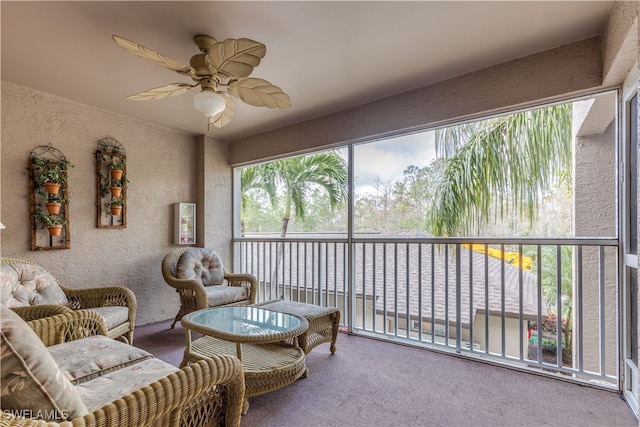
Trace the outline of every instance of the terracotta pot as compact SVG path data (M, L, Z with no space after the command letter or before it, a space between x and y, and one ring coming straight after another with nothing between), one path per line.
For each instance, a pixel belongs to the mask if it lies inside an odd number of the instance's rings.
M111 213L113 216L117 216L121 214L122 208L122 206L110 206Z
M123 170L117 169L112 169L111 171L110 169L111 178L116 180L120 180L121 179L123 174Z
M51 236L60 236L61 234L62 229L62 225L54 225L56 226L52 226L48 227L49 232Z
M121 187L113 187L113 186L109 188L112 196L115 197L117 197L121 195L122 189Z
M61 203L55 202L47 202L46 205L47 210L50 215L56 215L60 213L61 205Z
M55 183L51 182L45 182L44 184L46 188L48 194L58 194L60 188L60 184Z

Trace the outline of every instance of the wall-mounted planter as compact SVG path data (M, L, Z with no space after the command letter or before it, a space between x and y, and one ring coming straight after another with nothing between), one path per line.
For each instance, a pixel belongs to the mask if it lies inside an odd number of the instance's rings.
M124 172L122 169L113 169L111 170L110 171L110 175L112 179L117 180L121 180L122 177Z
M31 223L32 250L70 249L69 204L68 173L69 163L62 152L49 145L36 147L30 152L28 164Z
M61 185L56 183L47 181L44 184L47 194L56 195L59 193L60 186Z
M122 187L110 186L109 189L112 197L117 197L121 196L122 192Z
M126 170L126 153L124 148L121 143L110 137L105 137L98 142L96 153L97 199L97 224L98 228L126 228L126 216L127 210L126 201L128 180Z
M54 237L56 236L60 236L62 233L62 225L57 225L48 227L47 226L50 236Z
M55 202L47 202L45 205L49 215L58 215L60 212L62 205L61 203Z

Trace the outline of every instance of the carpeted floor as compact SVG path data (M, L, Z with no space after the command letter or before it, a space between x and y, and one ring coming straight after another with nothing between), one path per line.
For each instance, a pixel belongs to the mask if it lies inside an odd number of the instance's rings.
M242 419L242 426L314 427L327 426L363 426L372 427L395 426L594 426L636 426L640 425L619 394L437 353L345 334L339 334L336 355L330 355L328 343L317 347L307 357L308 377L277 391L250 399L249 411ZM136 327L135 345L176 366L180 365L185 340L184 331L178 322L174 330L169 329L170 321Z

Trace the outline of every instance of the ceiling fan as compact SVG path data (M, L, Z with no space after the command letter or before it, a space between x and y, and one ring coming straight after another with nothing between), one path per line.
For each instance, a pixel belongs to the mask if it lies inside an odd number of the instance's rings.
M246 38L229 39L219 42L210 36L202 35L195 36L194 41L202 53L192 56L189 66L117 35L113 35L113 40L126 50L143 59L192 78L195 83L173 83L128 96L124 99L140 101L158 99L184 94L199 87L201 91L195 95L193 100L195 108L203 113L208 119L208 123L220 128L231 122L235 109L233 96L252 106L275 108L287 108L291 106L291 98L278 87L263 79L248 77L266 54L266 45Z

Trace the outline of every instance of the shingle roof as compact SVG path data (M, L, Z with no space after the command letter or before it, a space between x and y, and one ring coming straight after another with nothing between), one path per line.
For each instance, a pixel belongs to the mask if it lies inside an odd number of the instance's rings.
M450 322L456 320L456 304L457 284L460 288L461 324L468 324L479 310L500 313L504 310L506 316L519 316L521 302L523 316L534 320L537 315L537 294L536 279L533 274L495 258L459 246L459 273L456 272L456 244L445 248L430 244L412 245L400 244L397 251L397 264L393 255L388 259L386 269L387 273L386 312L407 313L407 297L409 297L408 311L413 316L419 315L420 294L422 294L422 318L430 318L432 314L432 299L435 321L445 322L447 314ZM384 287L381 280L376 279L376 310L384 310ZM381 264L385 257L376 252L376 276L381 278L384 268ZM365 271L373 271L373 256L365 263ZM367 294L373 294L373 286L365 285ZM542 300L541 315L546 316L545 304ZM357 277L362 277L362 268L356 267ZM362 259L357 248L355 259ZM397 282L397 288L388 285ZM362 286L355 287L361 292ZM373 253L372 245L368 249Z

